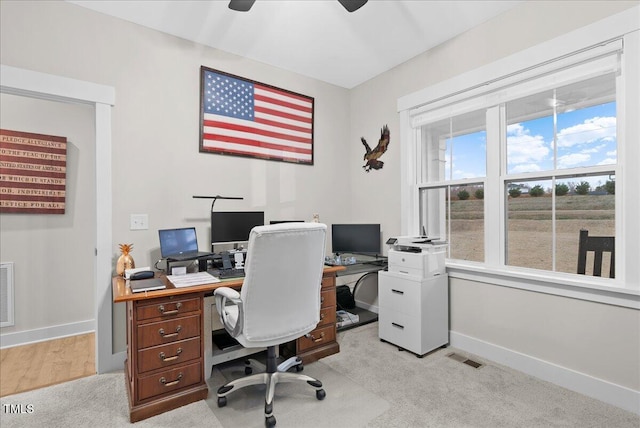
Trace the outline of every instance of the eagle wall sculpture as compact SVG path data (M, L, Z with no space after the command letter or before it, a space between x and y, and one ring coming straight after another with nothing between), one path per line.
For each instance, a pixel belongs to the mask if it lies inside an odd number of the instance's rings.
M388 126L384 125L381 131L381 135L377 145L373 150L370 147L364 137L361 137L361 141L365 147L366 151L364 158L366 162L363 168L367 173L372 169L378 170L382 168L385 163L378 159L386 152L390 139L390 132Z

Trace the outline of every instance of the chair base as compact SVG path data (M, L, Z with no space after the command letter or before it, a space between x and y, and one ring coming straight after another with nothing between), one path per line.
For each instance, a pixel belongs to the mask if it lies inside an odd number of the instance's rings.
M303 381L316 389L316 398L319 400L325 399L326 394L320 381L304 374L287 372L290 368L295 367L298 371L302 370L302 361L297 357L293 357L278 365L276 363L276 357L275 346L267 347L267 357L266 372L254 374L229 382L218 389L217 394L217 401L218 407L224 407L227 403L227 395L242 388L252 385L266 385L264 414L266 427L272 427L277 423L273 414L273 400L275 392L275 388L278 383ZM245 369L245 373L250 373L251 368L248 365Z

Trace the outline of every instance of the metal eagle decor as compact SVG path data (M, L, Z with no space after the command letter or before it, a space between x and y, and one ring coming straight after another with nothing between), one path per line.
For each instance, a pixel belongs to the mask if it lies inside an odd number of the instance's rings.
M379 160L379 159L386 151L390 141L390 132L388 126L385 124L381 130L381 135L377 145L373 150L371 148L364 137L361 137L361 141L365 147L366 151L364 155L364 159L366 162L363 168L367 173L372 169L378 170L382 168L385 163Z

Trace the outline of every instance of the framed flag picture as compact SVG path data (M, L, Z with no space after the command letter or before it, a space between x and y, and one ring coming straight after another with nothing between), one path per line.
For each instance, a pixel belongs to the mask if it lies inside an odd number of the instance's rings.
M202 66L201 71L200 140L199 152L250 157L309 165L313 165L314 159L313 129L314 121L314 98Z

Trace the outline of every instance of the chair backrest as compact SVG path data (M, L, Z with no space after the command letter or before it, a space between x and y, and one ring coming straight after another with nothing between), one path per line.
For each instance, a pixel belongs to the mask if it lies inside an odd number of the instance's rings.
M588 236L588 230L581 229L579 238L578 261L577 274L585 274L586 270L587 252L594 251L594 257L593 276L601 276L603 261L603 252L611 252L609 275L610 278L615 278L615 237L609 236Z
M257 342L289 337L296 338L313 330L319 321L320 299L320 291L324 265L326 238L326 225L318 223L284 223L257 227L250 232L245 270L245 277L241 292L244 309L243 334L247 340Z

